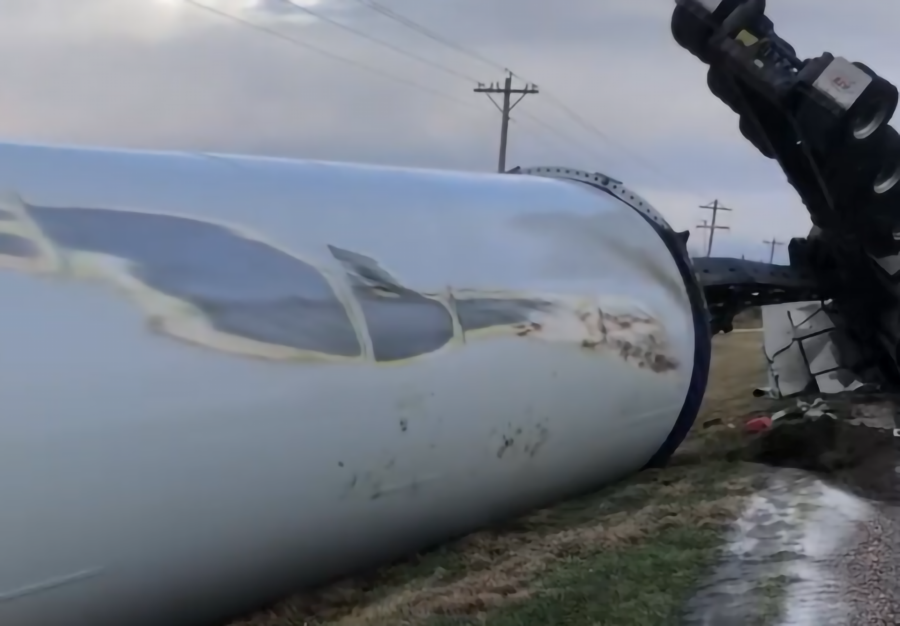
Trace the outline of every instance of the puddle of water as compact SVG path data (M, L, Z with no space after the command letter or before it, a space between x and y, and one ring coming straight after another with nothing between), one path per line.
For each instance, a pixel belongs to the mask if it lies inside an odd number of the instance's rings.
M774 626L812 626L848 624L854 610L846 599L846 583L833 564L855 542L860 526L873 517L875 509L869 502L830 486L808 473L792 469L773 470L766 487L749 498L743 514L734 524L723 551L722 559L712 575L686 606L686 624L700 626L735 626L749 624L766 624Z

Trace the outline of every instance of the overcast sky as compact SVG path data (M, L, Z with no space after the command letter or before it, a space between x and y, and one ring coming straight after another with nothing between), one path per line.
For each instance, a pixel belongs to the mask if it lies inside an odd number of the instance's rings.
M455 102L299 47L175 0L1 0L0 13L0 136L9 139L164 149L194 149L486 171L495 168L500 115L484 95L471 93L474 85L286 7L282 0L198 0L461 101ZM537 83L544 94L525 98L513 114L508 165L564 165L611 174L640 191L679 228L689 228L710 215L696 206L716 198L736 210L720 219L733 230L718 233L715 253L767 257L762 239L807 234L808 216L775 163L759 155L738 133L736 116L706 90L705 66L675 44L668 29L673 0L382 0L383 4ZM769 0L769 15L800 56L815 56L825 50L864 62L889 79L900 84L900 67L890 67L900 52L895 33L900 4L883 0ZM503 79L502 71L420 35L353 0L301 0L313 10L477 80L489 82ZM612 138L611 142L583 129L555 106L559 100ZM573 140L562 140L522 115L532 116ZM777 259L787 260L783 246Z

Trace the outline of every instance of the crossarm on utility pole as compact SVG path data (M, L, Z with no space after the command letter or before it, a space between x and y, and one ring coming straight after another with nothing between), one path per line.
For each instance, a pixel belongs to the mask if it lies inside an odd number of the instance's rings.
M502 173L506 171L506 159L508 140L508 133L511 110L527 95L540 93L535 84L528 84L523 88L512 88L512 73L506 77L502 88L497 84L493 83L489 85L479 84L474 93L485 93L502 115L500 145L498 161L498 172ZM492 94L503 94L503 102L502 106L492 99ZM520 94L516 102L511 102L512 94Z
M709 210L712 210L712 216L711 223L708 225L704 224L696 228L709 229L709 236L706 257L711 256L714 234L717 229L726 230L730 230L730 227L718 225L716 223L718 211L732 211L733 209L720 205L718 200L714 200L711 204L706 205L702 205L698 208Z
M763 243L770 246L770 254L769 263L773 263L775 251L776 246L784 245L784 243L779 241L775 237L771 240L764 240Z

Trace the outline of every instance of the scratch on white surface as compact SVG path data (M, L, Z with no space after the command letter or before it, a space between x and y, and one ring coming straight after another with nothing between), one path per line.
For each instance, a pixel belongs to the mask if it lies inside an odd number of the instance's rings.
M571 343L600 352L609 352L638 367L659 373L677 369L680 365L672 353L668 340L666 326L660 317L647 311L642 302L621 296L604 295L586 298L545 297L554 305L549 311L537 312L529 322L517 326L518 335L559 342Z
M40 582L24 586L0 593L0 603L5 603L52 590L61 587L73 584L97 577L103 573L104 568L99 567L82 570L71 574L51 578Z

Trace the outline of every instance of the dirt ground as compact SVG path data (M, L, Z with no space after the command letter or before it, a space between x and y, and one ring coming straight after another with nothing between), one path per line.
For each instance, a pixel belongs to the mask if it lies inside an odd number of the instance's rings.
M569 626L655 626L680 623L684 603L715 560L725 527L736 517L745 495L755 489L759 478L736 452L746 437L741 428L746 415L770 411L773 401L752 397L752 388L764 382L764 362L761 350L762 332L745 332L716 337L710 386L693 433L667 469L647 471L591 496L537 512L499 528L479 532L453 544L374 573L291 599L273 610L232 626L436 626L565 624Z

